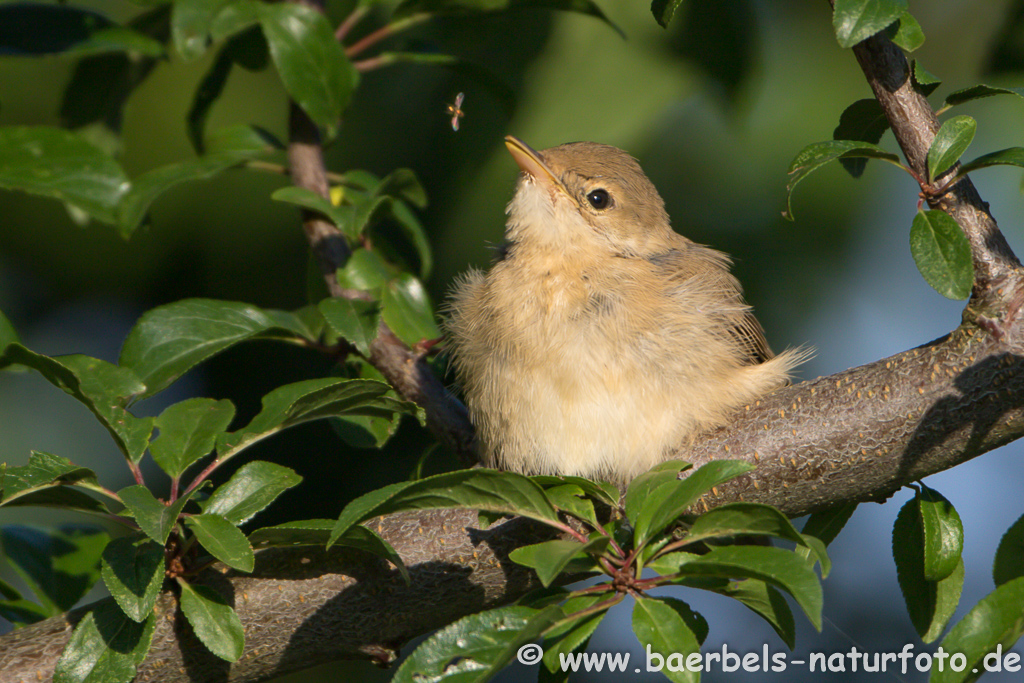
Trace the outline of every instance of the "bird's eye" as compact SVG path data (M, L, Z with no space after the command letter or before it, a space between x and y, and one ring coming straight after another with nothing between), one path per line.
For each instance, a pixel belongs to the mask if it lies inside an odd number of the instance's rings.
M610 206L611 200L607 191L603 189L596 189L587 193L586 197L591 206L595 209L602 210Z

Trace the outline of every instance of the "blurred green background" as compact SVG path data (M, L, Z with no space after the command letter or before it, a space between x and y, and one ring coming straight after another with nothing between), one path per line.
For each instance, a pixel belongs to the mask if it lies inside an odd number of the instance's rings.
M326 159L331 171L363 168L382 175L398 167L412 167L427 188L431 205L422 215L437 261L427 287L438 304L459 271L486 266L501 233L517 170L501 141L510 132L539 149L574 140L594 140L620 146L635 155L663 196L678 232L728 252L774 348L812 344L818 355L801 370L805 378L833 372L929 341L957 325L962 304L945 300L928 288L914 268L906 240L918 196L914 181L887 165L873 163L857 182L835 165L813 175L795 191L795 224L784 221L786 166L804 145L829 138L845 106L871 94L851 53L837 47L826 0L686 2L667 31L656 24L644 0L597 0L626 38L592 17L538 10L432 20L384 46L456 54L485 68L516 95L511 105L485 84L439 67L397 66L366 73ZM180 185L153 203L149 225L126 242L105 225L77 226L59 203L0 190L0 305L29 347L48 354L83 353L114 361L125 333L144 310L182 297L203 296L291 309L305 305L308 257L297 210L268 198L284 177L236 169L213 180ZM898 593L887 537L898 506L864 507L833 547L837 571L825 582L827 626L820 636L806 627L798 639L798 652L848 650L852 642L873 651L889 651L916 640ZM308 479L256 520L260 526L303 517L332 517L351 497L408 475L430 440L425 431L406 423L384 452L348 450L324 424L311 424L267 441L251 455L287 464ZM21 465L31 449L50 451L97 470L113 489L130 483L107 434L74 401L31 374L0 374L0 461ZM945 82L932 100L971 84L1020 85L1020 75L984 76L994 42L1020 4L1014 0L915 0L911 6L928 39L914 56ZM928 480L958 506L967 530L967 582L959 616L992 588L988 570L999 535L1022 512L1014 446ZM193 156L184 125L194 90L214 59L212 51L192 63L171 55L131 97L125 109L122 162L129 176ZM258 410L260 395L284 383L330 371L327 362L294 349L261 343L239 346L197 369L163 395L140 406L149 414L190 394L231 398L244 421ZM61 96L75 63L73 59L0 56L0 124L58 125ZM286 97L275 73L234 70L207 128L254 122L285 138ZM710 649L785 649L769 628L737 607L684 593L711 621ZM996 97L961 108L979 120L979 133L968 156L1023 143L1024 102ZM991 169L975 179L1013 245L1020 245L1020 173ZM590 650L636 650L625 609L597 632ZM329 666L286 679L295 681L385 676L366 664ZM139 10L128 2L79 2L123 22ZM453 133L444 106L464 91L462 130ZM51 516L0 513L0 523L54 523ZM536 673L514 665L500 680L532 680ZM335 23L352 3L328 2ZM454 466L443 452L430 460L433 470ZM743 49L725 49L732 30ZM356 35L375 26L372 14ZM881 145L896 147L887 133Z

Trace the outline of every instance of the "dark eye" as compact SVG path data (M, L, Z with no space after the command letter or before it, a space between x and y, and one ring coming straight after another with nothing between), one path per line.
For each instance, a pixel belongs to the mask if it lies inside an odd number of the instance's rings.
M586 196L587 199L593 208L600 210L607 208L611 202L608 192L603 189L597 189L589 192Z

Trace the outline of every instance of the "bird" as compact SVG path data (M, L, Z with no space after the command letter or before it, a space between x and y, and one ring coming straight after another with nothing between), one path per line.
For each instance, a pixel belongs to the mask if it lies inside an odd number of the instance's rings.
M615 146L579 141L537 151L510 134L504 142L521 172L507 211L505 240L488 272L474 269L457 279L446 307L445 328L455 373L477 433L480 461L484 466L526 474L577 476L608 481L622 486L659 463L679 456L701 435L727 424L740 408L789 383L792 370L810 354L799 347L774 356L735 276L728 255L694 242L673 230L661 196L633 157Z

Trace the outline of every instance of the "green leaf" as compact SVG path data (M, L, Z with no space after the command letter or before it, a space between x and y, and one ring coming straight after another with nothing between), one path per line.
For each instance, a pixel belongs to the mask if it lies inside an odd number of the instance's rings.
M942 581L930 581L925 578L925 550L920 507L916 496L902 507L893 526L892 545L898 580L912 623L925 642L932 642L941 634L952 615L959 600L963 583L963 564L961 559L956 570Z
M190 584L179 578L178 582L181 588L180 607L200 641L215 655L229 662L238 661L244 650L244 633L242 624L236 612L220 594L208 586Z
M754 469L753 465L742 461L728 460L716 460L706 464L682 480L674 480L663 484L653 491L637 513L635 523L635 542L638 546L644 544L672 524L712 488Z
M232 167L250 159L260 156L271 149L269 145L262 149L242 149L212 153L205 156L164 166L148 171L134 180L130 191L125 196L117 210L117 222L120 233L125 238L130 237L145 220L150 206L158 197L173 187L184 182L209 179Z
M397 400L387 395L391 387L375 380L324 378L298 382L275 389L263 397L263 409L247 426L218 440L218 456L221 461L226 460L254 443L292 426L316 419L350 415L390 418L396 412L413 415L422 420L422 409L409 402Z
M394 18L402 18L421 13L438 14L465 14L523 8L542 8L575 12L592 16L602 21L625 38L625 33L616 25L609 20L596 3L591 0L405 0L395 9Z
M21 2L0 5L0 53L7 55L38 56L59 54L78 55L112 52L133 52L155 57L163 55L163 45L148 36L114 24L108 17L87 9L65 5L55 6L36 3Z
M12 343L20 343L20 340L15 329L8 318L0 310L0 353L6 348L6 346Z
M222 516L235 525L241 525L271 504L279 495L300 483L302 478L289 468L274 463L263 461L255 461L246 464L236 471L226 483L217 488L203 506L204 513Z
M0 126L0 188L21 191L66 202L82 210L95 219L111 224L115 223L115 209L131 185L117 162L103 151L70 131L42 126Z
M387 283L383 289L381 303L383 320L400 339L410 346L424 340L435 339L442 336L434 315L433 306L427 293L421 282L411 274L403 273Z
M81 355L50 357L36 353L18 344L10 344L0 357L0 368L9 363L22 364L37 371L51 383L83 403L99 420L112 436L124 455L133 462L139 462L146 448L153 426L153 418L137 418L126 410L125 406L145 391L146 387L130 369L119 367L101 360Z
M335 434L349 445L358 448L380 448L394 435L401 421L402 413L396 412L389 415L377 416L345 415L332 418L329 423ZM385 381L382 375L365 360L350 358L345 365L348 377ZM392 390L385 395L398 401L396 393ZM426 456L421 456L421 460Z
M255 561L253 550L243 532L232 522L217 514L200 514L187 517L184 522L192 531L202 546L214 557L232 568L248 573L253 570Z
M791 201L794 188L805 177L822 166L837 159L862 158L870 158L881 159L903 168L898 156L870 143L854 140L833 140L810 144L799 152L790 165L788 172L790 179L787 185L787 209L784 215L788 220L793 220Z
M998 586L1024 575L1024 515L1016 520L1003 536L996 552L993 567L993 575L994 583Z
M147 386L140 398L148 397L162 390L195 365L240 342L257 337L289 339L302 336L292 329L282 327L280 319L265 311L249 304L208 299L187 299L149 310L140 318L127 337L120 355L120 364L134 371Z
M649 649L652 666L662 665L661 671L670 681L682 683L695 683L700 680L700 671L692 671L683 665L687 655L700 652L700 644L688 621L704 620L683 602L670 598L653 598L637 597L632 616L632 627L640 643Z
M73 485L96 486L96 475L92 470L74 465L68 459L44 452L32 451L27 464L23 466L0 468L0 505L27 504L19 501L50 489Z
M255 11L270 48L270 53L288 93L319 127L326 129L328 137L335 137L342 113L346 107L358 82L359 75L348 59L324 15L314 8L294 3L259 3Z
M740 581L730 581L720 588L708 588L710 590L735 599L763 618L776 632L783 641L792 649L795 645L795 619L783 595L774 588L763 581L748 578Z
M920 273L935 290L947 298L957 300L966 299L970 294L973 283L973 265L969 242L955 219L940 210L918 211L913 221L910 234L911 252Z
M680 552L664 556L648 565L662 574L682 573L679 583L690 584L693 577L714 577L734 579L755 579L766 582L790 593L803 610L817 630L821 629L822 592L819 579L805 560L795 553L774 547L749 546L726 546L715 548L704 555Z
M904 12L899 19L898 29L891 39L898 46L907 52L913 52L922 46L925 41L925 36L919 22L908 12Z
M82 618L77 625L58 661L53 676L53 683L127 683L134 678L137 665L143 661L149 649L155 627L155 615L151 615L141 624L132 621L121 611L112 599L101 603Z
M335 298L330 298L322 300L318 307L330 327L339 335L354 346L364 356L370 356L369 346L377 336L381 313L379 302Z
M936 89L941 85L941 80L922 66L918 60L912 60L911 65L911 72L912 82L914 89L925 97L928 97Z
M177 50L186 61L198 58L205 52L209 39L210 26L216 16L231 0L176 0L173 4L171 22L172 34Z
M954 117L944 122L934 137L927 156L927 165L930 179L934 180L940 177L956 163L972 142L976 132L977 122L970 116L963 115Z
M15 629L44 620L52 615L50 611L31 601L20 596L0 600L0 618L10 622ZM0 582L4 588L10 588L9 584ZM7 590L1 591L6 594Z
M334 223L350 242L355 243L358 239L359 232L354 228L355 214L351 207L334 205L329 200L306 188L294 186L285 186L271 193L271 199L291 204L323 214Z
M609 482L588 480L582 477L573 476L538 475L530 478L536 483L546 489L551 488L557 488L568 485L578 487L588 497L601 502L610 507L618 506L621 494L618 488Z
M833 24L837 39L841 47L850 48L864 40L885 29L894 22L900 19L907 10L906 0L836 0L834 5Z
M249 535L249 543L256 549L271 547L291 547L299 545L326 545L336 521L329 519L314 519L286 523L256 530ZM335 545L356 548L388 560L394 565L407 583L411 582L408 571L397 552L375 532L364 526L357 525L352 527L341 537L335 541Z
M922 523L924 542L924 577L930 581L939 581L949 576L959 566L963 547L963 528L961 520L953 505L938 492L921 483L921 490L917 497Z
M420 644L395 672L392 683L419 683L423 681L458 681L462 683L487 681L515 657L520 647L537 639L545 630L562 617L562 611L556 604L541 610L514 605L499 608L466 617L437 632Z
M772 506L754 503L736 502L719 506L699 516L693 523L686 536L686 542L693 542L716 538L750 535L772 536L792 541L800 545L806 545L806 541L784 514Z
M404 510L450 508L470 508L523 516L545 522L559 524L558 515L540 488L526 477L514 473L478 468L437 475L410 482L400 482L369 493L354 500L343 510L332 532L330 542L333 543L353 526L378 516Z
M812 513L808 518L801 532L805 536L809 535L818 538L827 546L837 537L848 521L857 507L857 503L848 503L818 512Z
M662 462L650 470L634 478L628 486L624 499L624 509L627 519L635 523L639 512L654 490L665 484L678 480L679 473L692 467L690 463L680 460Z
M101 573L104 582L113 597L124 613L135 622L143 622L151 616L153 608L162 588L165 571L164 547L145 537L137 535L113 539L103 551Z
M570 540L554 540L532 545L516 548L508 556L517 563L534 569L543 586L548 587L558 576L569 563L573 559L578 556L603 552L609 543L610 539L604 536L598 536L585 544Z
M682 5L683 0L652 0L651 10L656 20L663 28L667 28L679 6Z
M560 511L573 515L597 528L601 526L596 514L592 501L585 497L585 493L582 488L574 484L563 484L565 485L546 488L545 493L553 505Z
M944 101L944 106L954 106L978 99L1005 94L1010 94L1024 98L1024 88L1008 88L980 84L955 91L947 96Z
M1019 167L1024 167L1024 148L1017 147L995 151L981 156L969 162L962 165L958 175L962 176L977 169L1000 165L1007 165Z
M134 485L121 490L118 494L130 513L144 533L162 546L166 543L169 535L175 524L180 513L190 498L190 494L185 494L169 506L156 499L146 486Z
M859 141L877 145L882 136L889 127L889 122L876 98L858 100L844 110L840 118L840 122L833 133L833 140L844 140ZM839 158L842 165L852 177L857 178L861 176L868 162L868 158L861 157L857 158Z
M339 282L343 287L367 291L381 288L393 277L397 275L397 271L387 264L378 253L370 249L356 249L344 268L338 269L337 274Z
M1003 651L1008 650L1016 643L1024 631L1024 578L1017 578L1001 585L983 599L958 623L953 627L940 644L947 652L964 653L968 665L959 673L946 666L943 671L933 671L930 680L936 683L956 683L976 680L985 670L983 664L996 663L986 655L996 651L1001 665Z
M575 616L576 613L589 609L607 597L593 594L569 598L562 606L562 611L568 616L545 633L543 661L547 671L555 673L560 671L560 657L580 649L584 649L590 637L608 612L608 608L581 616ZM538 608L542 605L532 605Z
M49 616L69 610L88 592L100 577L99 565L102 552L109 539L108 534L101 529L79 525L64 525L58 528L45 531L22 525L6 525L0 528L0 542L3 548L3 554L18 575L33 592Z
M205 398L192 398L169 406L156 418L155 425L161 433L150 443L150 452L157 464L173 479L178 479L189 466L212 451L218 436L226 430L235 414L235 406L227 399L217 400Z

